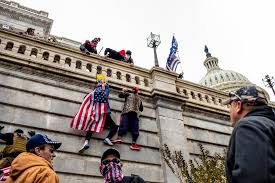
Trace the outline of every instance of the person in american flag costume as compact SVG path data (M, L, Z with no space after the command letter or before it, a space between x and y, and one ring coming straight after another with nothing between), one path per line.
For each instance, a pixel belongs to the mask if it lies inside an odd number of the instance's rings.
M111 112L109 103L108 99L110 91L109 87L104 80L99 80L97 85L94 90L87 95L81 105L80 109L73 119L71 123L71 128L77 129L79 130L86 131L85 141L82 147L79 151L81 154L91 146L89 145L93 132L102 133L104 129L109 126L110 130L107 136L103 142L107 145L112 146L111 138L116 134L118 127L111 117Z

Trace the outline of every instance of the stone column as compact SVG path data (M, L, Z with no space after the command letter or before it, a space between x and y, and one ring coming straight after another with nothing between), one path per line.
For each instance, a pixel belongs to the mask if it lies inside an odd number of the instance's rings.
M175 82L177 78L178 74L169 72L161 68L155 67L151 70L152 74L153 86L153 91L154 101L156 113L156 118L159 131L159 136L161 145L167 144L172 151L179 150L183 152L187 152L189 151L183 150L187 148L187 142L184 130L184 127L182 111L182 105L185 98L176 92L176 86ZM162 166L164 174L164 179L166 183L170 183L171 182L175 183L179 183L179 181L166 164L162 158ZM189 154L185 153L184 156L185 159L189 159Z

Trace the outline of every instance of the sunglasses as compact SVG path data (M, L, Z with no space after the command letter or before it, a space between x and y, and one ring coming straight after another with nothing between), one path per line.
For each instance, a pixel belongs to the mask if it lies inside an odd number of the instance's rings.
M105 160L101 163L104 165L106 165L112 162L116 163L116 164L120 163L120 160L116 158L115 158L111 160Z
M229 95L230 99L231 98L227 105L232 105L230 104L234 101L242 101L242 98L238 95L232 92L230 92Z

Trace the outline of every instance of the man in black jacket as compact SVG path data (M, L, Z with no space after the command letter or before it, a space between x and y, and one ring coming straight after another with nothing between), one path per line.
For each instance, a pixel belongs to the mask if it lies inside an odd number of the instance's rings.
M268 101L267 98L262 90L253 86L249 86L247 87L243 87L235 92L228 93L230 97L224 104L230 105L230 116L232 124L234 127L229 144L226 162L226 175L229 183L275 183L275 110L267 105Z
M122 50L118 52L117 51L110 48L106 48L104 52L104 55L107 57L117 60L121 61L125 61L125 50Z
M108 149L103 153L103 154L101 158L101 164L99 168L101 173L104 177L105 183L145 183L145 182L142 178L137 175L125 176L122 173L122 164L120 158L120 154L116 149L112 148Z

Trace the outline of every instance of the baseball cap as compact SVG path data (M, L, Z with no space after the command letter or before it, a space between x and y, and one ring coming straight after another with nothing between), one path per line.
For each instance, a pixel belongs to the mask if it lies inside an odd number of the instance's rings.
M56 141L52 140L47 137L47 135L39 134L35 134L37 135L32 136L28 141L26 145L26 150L28 151L35 148L36 147L40 146L41 145L46 144L53 145L55 149L58 149L61 145L63 143Z
M135 93L139 93L139 88L137 87L133 87L132 89Z
M243 87L234 92L229 92L229 99L223 102L224 105L230 104L233 101L241 101L244 103L250 103L255 105L260 103L261 104L267 104L268 102L268 100L263 90L260 89L255 86L246 86L244 87Z
M109 155L113 155L117 157L119 160L120 158L120 154L117 150L113 148L110 148L106 150L103 154L101 158L101 164L103 160Z

